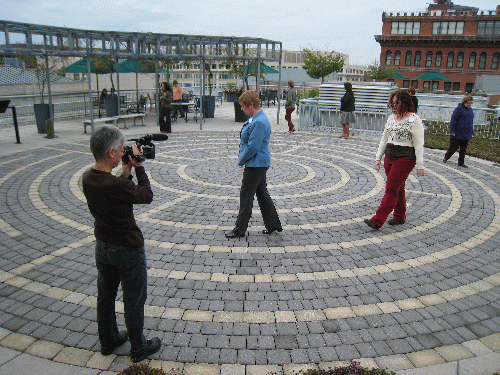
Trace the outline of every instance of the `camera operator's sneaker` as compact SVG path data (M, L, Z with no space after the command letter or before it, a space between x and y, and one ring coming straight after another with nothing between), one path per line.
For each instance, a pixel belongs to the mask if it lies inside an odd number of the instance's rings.
M151 340L147 340L145 345L143 349L141 351L137 352L132 352L131 350L130 354L132 362L136 363L141 361L147 358L148 356L158 352L161 346L161 343L160 338L156 337Z

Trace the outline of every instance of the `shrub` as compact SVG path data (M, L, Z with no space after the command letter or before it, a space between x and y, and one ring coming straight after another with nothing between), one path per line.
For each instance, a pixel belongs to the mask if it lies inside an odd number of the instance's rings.
M380 369L374 368L370 369L362 367L359 362L353 361L348 366L334 367L336 368L325 370L307 370L306 372L300 371L298 375L396 375L395 372L388 372L384 369ZM279 375L274 373L273 373L267 375Z
M172 370L167 373L162 369L153 368L148 365L144 364L134 364L121 371L118 375L181 375L181 371Z

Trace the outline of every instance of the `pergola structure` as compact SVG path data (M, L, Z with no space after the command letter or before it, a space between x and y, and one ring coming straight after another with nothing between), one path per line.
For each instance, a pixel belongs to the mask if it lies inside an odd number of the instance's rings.
M92 98L90 59L94 57L103 57L115 59L118 64L118 59L154 59L155 65L156 88L159 86L159 61L191 61L200 63L200 95L203 96L205 85L205 62L219 60L226 61L236 60L241 62L243 66L249 63L255 63L257 67L257 92L260 88L260 62L271 61L279 61L280 83L281 81L281 64L282 46L281 42L259 38L192 35L105 31L87 30L31 24L8 21L0 21L0 53L11 56L20 56L33 55L45 58L48 76L48 58L54 56L87 57L88 69L89 94ZM49 104L51 104L50 81L47 76ZM92 130L94 130L93 112L91 111ZM117 88L119 97L119 74L118 71ZM203 116L200 116L200 129L202 129ZM159 102L158 93L156 93L156 102ZM279 101L277 118L279 123ZM157 121L159 115L157 108ZM280 86L277 92L281 92Z

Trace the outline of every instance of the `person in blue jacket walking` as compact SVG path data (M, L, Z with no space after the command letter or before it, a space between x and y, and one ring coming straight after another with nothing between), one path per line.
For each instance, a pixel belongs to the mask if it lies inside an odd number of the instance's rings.
M458 166L467 168L464 162L467 146L469 141L473 136L473 124L474 114L472 108L471 108L473 100L472 96L468 95L463 98L461 103L457 106L452 115L450 123L450 145L444 157L443 161L445 164L449 158L460 148L458 162Z
M276 209L267 189L266 176L267 171L271 164L271 158L269 148L269 143L271 132L271 126L268 117L260 108L260 100L258 94L253 91L248 91L240 96L239 102L243 111L249 118L243 125L240 135L238 166L245 166L240 194L240 208L235 227L232 231L225 234L226 238L237 238L245 236L252 211L254 196L256 195L266 229L263 230L263 234L270 234L275 231L282 232L282 227Z

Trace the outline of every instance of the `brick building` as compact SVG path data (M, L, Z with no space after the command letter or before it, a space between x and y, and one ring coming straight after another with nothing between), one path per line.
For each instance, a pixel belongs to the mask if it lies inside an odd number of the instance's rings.
M380 65L392 67L409 78L393 79L401 87L413 87L420 89L472 92L477 75L500 75L500 5L493 11L479 11L479 8L456 5L450 0L434 0L434 4L429 4L427 11L422 13L383 13L382 18L383 23L382 35L376 35L375 39L381 46ZM432 70L437 71L451 80L449 81L421 81L416 78Z

